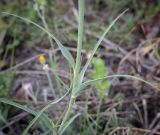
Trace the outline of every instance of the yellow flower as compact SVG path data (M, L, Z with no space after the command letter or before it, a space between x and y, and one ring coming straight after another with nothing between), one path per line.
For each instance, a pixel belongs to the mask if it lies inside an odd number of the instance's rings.
M40 55L38 58L41 63L45 63L46 59L45 59L44 55Z

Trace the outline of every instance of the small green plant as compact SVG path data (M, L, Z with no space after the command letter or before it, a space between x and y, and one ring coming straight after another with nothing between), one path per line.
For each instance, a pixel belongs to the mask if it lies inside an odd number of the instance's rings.
M106 68L105 65L104 61L100 58L98 58L94 57L92 61L93 67L93 71L91 77L92 75L92 79L97 79L102 78L106 76L107 76ZM109 80L100 80L102 81L98 81L96 84L92 85L96 88L97 92L97 97L98 95L99 99L102 99L106 96L104 95L108 95L109 87L110 89L110 84Z
M35 117L28 125L24 130L22 134L22 135L26 135L34 123L40 118L42 119L45 124L43 125L47 126L48 130L54 134L60 135L64 133L67 128L77 117L81 115L81 112L77 112L76 114L71 115L71 112L75 103L77 97L83 89L84 89L88 86L91 85L96 82L101 81L102 84L103 82L105 86L101 88L103 90L108 87L108 82L104 82L101 80L105 80L109 78L120 77L124 77L134 79L136 79L144 82L151 86L153 86L152 84L140 78L128 75L122 75L102 76L98 76L101 78L97 78L93 80L85 81L84 83L84 77L87 69L89 65L90 65L96 51L104 38L109 31L116 22L127 10L126 10L119 15L109 26L104 32L96 44L89 58L83 67L81 64L81 55L83 39L84 19L85 0L78 0L78 7L79 11L78 18L78 34L77 49L77 53L76 60L74 59L72 55L53 34L51 34L49 30L28 19L25 18L14 14L4 12L3 14L8 15L10 15L18 18L24 21L32 24L39 28L47 34L56 43L61 51L61 52L64 57L68 62L71 68L71 72L72 78L70 82L70 88L66 88L67 90L66 94L65 94L61 97L51 102L40 111L38 112L33 111L12 101L1 98L0 97L0 102L10 104L14 106L18 107L34 115ZM55 104L59 103L63 98L67 96L68 95L70 96L70 100L68 104L67 110L62 114L63 116L59 123L54 122L54 120L50 119L45 115L42 114L50 107ZM104 66L102 62L100 60L100 65ZM100 72L101 72L105 69L102 68ZM102 96L100 92L100 97ZM98 62L99 64L99 59Z
M92 85L96 88L96 92L98 97L100 101L100 102L98 106L96 118L96 123L99 124L100 114L99 116L101 106L106 95L107 97L109 90L110 86L110 84L109 80L101 80ZM105 64L103 60L103 59L95 57L92 60L93 70L92 75L92 79L95 79L93 80L97 79L102 78L106 76L108 76L106 72ZM96 133L98 132L96 128Z

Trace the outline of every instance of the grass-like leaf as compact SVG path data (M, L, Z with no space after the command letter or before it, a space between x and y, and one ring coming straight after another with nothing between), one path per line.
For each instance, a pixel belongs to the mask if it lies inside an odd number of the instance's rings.
M8 104L15 107L27 112L35 116L39 115L38 114L38 112L32 110L27 107L26 107L23 105L17 103L8 99L2 98L0 98L0 103L3 103ZM51 124L51 120L47 117L49 116L43 114L41 117L41 119L48 128L51 129L52 128Z
M53 101L44 107L41 111L37 113L35 118L28 124L27 128L23 131L22 135L26 135L29 130L38 119L43 113L44 112L53 105L61 101L64 97L68 95L70 91L67 91L69 92L65 92L67 93L65 94L60 98ZM56 127L55 124L54 126ZM52 128L53 128L53 127L52 126Z
M122 77L126 78L140 81L154 88L156 87L150 82L143 79L139 77L128 75L124 75L118 74L116 75L111 75L101 78L93 80L85 81L87 82L82 83L81 88L82 89L83 89L88 86L92 84L97 82L98 81L112 78L118 78Z
M85 4L85 0L79 0L78 3L79 10L78 19L78 38L77 47L77 51L76 64L74 72L74 81L75 81L74 83L77 83L77 80L76 80L78 76L80 70L81 64L81 57L82 45L83 39L84 23L84 13L85 7L84 9ZM76 85L78 84L74 84Z
M124 13L129 9L126 9L126 10L121 13L121 14L116 17L116 18L109 26L105 31L101 37L96 44L92 52L90 57L81 71L78 78L79 78L79 83L82 83L85 73L88 67L91 62L93 57L101 43L106 35L110 30L112 27L117 21L120 17L124 15Z
M60 135L64 134L63 133L69 126L77 117L81 115L81 113L78 113L71 118L64 124L62 129L60 133Z
M69 63L74 70L75 64L75 62L72 55L71 54L67 49L68 48L65 48L57 38L52 34L44 28L38 24L28 19L18 15L6 12L2 12L2 14L13 16L22 20L31 24L32 24L40 29L50 36L57 44L60 49L62 54L66 59Z

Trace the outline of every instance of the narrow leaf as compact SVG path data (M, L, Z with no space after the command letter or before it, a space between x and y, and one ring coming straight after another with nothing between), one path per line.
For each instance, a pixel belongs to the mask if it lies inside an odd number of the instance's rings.
M112 75L97 79L93 80L85 81L87 82L82 83L81 88L82 89L83 89L88 86L97 82L98 81L107 79L112 78L118 78L123 77L131 79L136 80L143 82L148 85L154 88L156 87L151 83L152 82L146 81L143 79L139 77L128 75L124 75L118 74L116 75Z
M0 103L3 103L8 104L12 106L16 107L23 110L24 111L25 111L35 116L38 114L37 112L32 110L28 108L23 105L17 103L8 99L2 98L0 98ZM47 117L48 116L43 114L41 118L41 119L45 124L47 127L51 128L51 122L49 118Z
M23 132L22 135L26 135L29 130L38 119L45 111L53 105L61 101L64 97L68 95L70 91L67 91L66 94L65 94L60 98L53 101L47 105L38 113L37 113L35 118L31 121ZM55 126L55 125L54 124L54 126Z
M78 35L77 50L77 55L76 60L75 73L74 77L77 78L78 75L80 70L81 64L81 55L82 47L83 37L84 23L84 13L85 7L84 9L85 4L85 0L78 0L79 11L78 18Z
M79 115L80 117L80 113L79 113L75 115L67 122L66 123L63 127L61 133L60 131L60 135L63 134L63 133L69 126Z
M88 67L91 62L93 57L101 43L106 35L110 30L112 27L123 14L124 16L124 13L129 9L127 9L124 11L119 15L117 17L109 26L105 31L99 40L96 44L92 52L90 57L81 71L79 75L79 79L80 77L79 82L81 83L83 81L84 75Z
M44 28L36 23L26 18L19 16L15 14L13 14L6 12L2 12L3 14L13 16L22 20L29 23L34 25L43 31L51 37L57 44L60 49L62 54L66 59L74 70L75 64L75 62L71 54L67 49L68 48L65 48L57 38L52 34Z

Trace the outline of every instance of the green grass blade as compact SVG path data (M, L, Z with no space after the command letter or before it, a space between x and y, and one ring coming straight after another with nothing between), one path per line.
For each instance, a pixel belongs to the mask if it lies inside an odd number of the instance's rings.
M106 35L110 30L112 27L117 21L120 17L124 15L124 13L129 9L126 9L126 10L121 13L121 14L116 17L116 18L109 26L105 31L99 40L96 44L92 52L90 57L81 71L79 75L79 83L81 83L83 81L84 75L88 67L91 62L93 57L101 43Z
M22 135L26 135L29 130L38 119L43 113L44 112L53 105L61 101L64 97L68 95L70 91L69 91L60 98L53 101L44 107L41 111L37 113L35 118L31 121L23 132ZM56 127L55 124L54 126Z
M27 112L35 116L38 114L37 112L32 110L28 108L23 105L21 105L15 102L8 99L2 98L0 98L0 103L3 103L8 104L15 107ZM50 119L47 117L48 116L43 114L41 118L41 119L45 124L47 127L51 129L52 128Z
M52 34L44 28L36 23L26 18L19 16L18 15L6 12L2 12L2 14L13 16L22 20L31 24L32 24L40 29L50 36L57 44L60 49L62 54L66 59L74 70L75 64L75 62L72 55L71 54L67 49L68 48L65 48L57 38Z
M78 3L79 7L78 24L78 35L77 50L76 64L75 68L74 81L77 82L77 80L76 80L78 76L80 70L81 64L81 52L82 48L83 36L84 22L84 4L85 6L84 0L79 0L78 2L79 4Z
M67 121L69 122L66 122L62 129L60 133L60 135L64 134L63 133L69 126L77 117L81 115L81 113L79 113L75 115L69 120Z
M92 84L97 82L98 81L107 79L112 78L118 78L122 77L126 78L140 81L154 88L156 87L152 84L152 83L145 80L139 77L128 75L124 75L119 74L115 75L112 75L97 79L93 80L85 81L87 82L82 83L81 88L82 89L83 89L88 86Z

